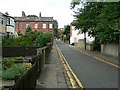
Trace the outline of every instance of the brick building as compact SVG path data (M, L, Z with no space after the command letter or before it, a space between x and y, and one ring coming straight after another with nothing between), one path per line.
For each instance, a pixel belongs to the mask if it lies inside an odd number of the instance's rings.
M39 17L35 15L30 15L26 16L24 11L22 11L22 17L14 17L15 19L16 24L16 28L15 28L18 33L19 31L23 33L24 35L26 31L26 29L29 25L32 29L32 31L38 30L36 31L42 31L51 32L53 35L53 20L54 22L53 17L41 17L41 13L40 12Z

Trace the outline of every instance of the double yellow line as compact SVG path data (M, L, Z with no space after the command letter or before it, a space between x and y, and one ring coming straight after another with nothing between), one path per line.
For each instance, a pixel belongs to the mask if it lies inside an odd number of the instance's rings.
M102 62L112 66L116 68L120 69L120 66L113 63L99 58L95 56L93 56L83 51L78 50L78 51L87 55L91 57L95 58L95 60L98 60ZM75 50L73 46L72 48ZM70 45L69 47L71 47Z
M83 86L79 79L77 77L74 73L70 66L69 65L67 61L61 51L58 47L56 44L56 47L59 55L61 58L61 60L66 70L68 76L70 80L70 82L72 86L74 89L77 88L76 85L77 82L78 87L82 90L83 90Z

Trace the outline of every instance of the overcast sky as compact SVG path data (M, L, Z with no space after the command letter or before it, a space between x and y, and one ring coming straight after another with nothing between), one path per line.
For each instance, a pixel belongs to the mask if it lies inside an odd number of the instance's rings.
M59 27L59 28L63 28L64 26L65 25L70 24L73 20L74 19L72 15L70 14L73 14L72 10L70 10L70 4L72 0L0 0L0 12L5 13L6 11L8 12L10 16L20 16L22 15L22 11L25 11L25 14L28 15L37 15L38 17L40 11L42 13L40 14L44 17L45 15L45 17L49 16L47 17L52 17L58 21Z

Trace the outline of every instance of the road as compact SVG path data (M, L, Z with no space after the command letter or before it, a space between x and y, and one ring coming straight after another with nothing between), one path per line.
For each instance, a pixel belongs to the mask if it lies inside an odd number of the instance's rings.
M60 41L56 41L56 43L62 52L64 56L69 64L73 71L81 82L84 88L118 88L118 69L112 66L105 63L101 62L90 56L88 56L78 51L74 50L68 46L68 44L63 43Z

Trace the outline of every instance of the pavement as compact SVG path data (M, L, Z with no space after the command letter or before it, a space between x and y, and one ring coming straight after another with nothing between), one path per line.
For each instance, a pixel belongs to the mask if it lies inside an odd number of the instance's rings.
M68 87L66 83L65 74L64 76L64 71L63 71L61 63L59 59L55 45L56 44L54 44L51 51L49 56L49 60L47 62L46 60L45 68L41 75L40 76L37 81L37 84L36 89L45 88L53 88L51 89L56 88L54 89L66 88L67 90Z

